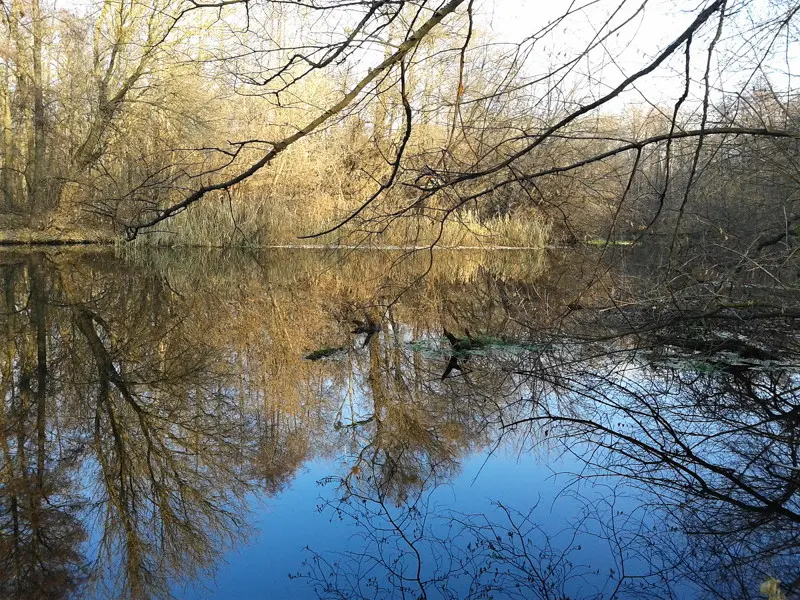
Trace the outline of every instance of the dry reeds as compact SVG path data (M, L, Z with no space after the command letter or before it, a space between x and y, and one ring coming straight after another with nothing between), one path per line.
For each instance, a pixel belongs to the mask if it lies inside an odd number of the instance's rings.
M361 245L367 241L372 246L425 248L434 245L441 248L489 248L493 247L533 249L545 247L549 241L550 227L543 219L506 216L480 220L477 214L471 211L451 216L442 222L423 217L409 216L397 220L381 231L371 231L362 227L353 231L346 230L323 237L300 240L299 236L324 230L338 218L328 198L318 197L301 204L291 201L273 203L227 199L204 202L169 221L163 228L143 236L140 243L173 246L230 247L264 247L308 245L323 246Z

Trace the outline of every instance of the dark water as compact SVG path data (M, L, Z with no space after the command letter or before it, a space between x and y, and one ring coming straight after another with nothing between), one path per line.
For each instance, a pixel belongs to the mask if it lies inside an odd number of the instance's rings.
M735 313L718 287L703 305L699 294L649 298L656 271L629 257L611 267L606 257L573 253L438 253L431 267L427 257L375 252L344 255L292 250L250 255L204 252L2 254L0 258L0 379L4 401L0 409L0 598L634 598L759 598L778 584L789 598L800 590L800 411L796 324L792 315L756 312L759 295L781 295L748 281Z

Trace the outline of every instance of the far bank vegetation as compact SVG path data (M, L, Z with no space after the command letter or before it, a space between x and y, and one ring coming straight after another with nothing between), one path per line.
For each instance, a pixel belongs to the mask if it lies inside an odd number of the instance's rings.
M552 30L542 29L543 65L524 59L539 38L508 44L481 22L481 4L450 2L456 8L407 53L388 66L346 104L242 181L202 193L202 201L140 231L137 227L188 195L239 174L356 88L376 64L390 59L433 12L426 2L371 2L306 4L289 2L183 4L169 1L94 0L68 9L38 0L14 0L3 5L0 81L2 195L0 240L30 238L121 239L134 228L141 242L170 245L227 245L348 244L541 247L553 242L624 242L646 234L738 238L744 243L791 237L798 222L798 137L740 135L740 130L798 131L797 98L791 88L778 91L764 68L735 91L703 95L700 71L687 98L681 81L657 103L602 103L584 112L609 84L592 84L596 45L584 45L580 33L566 50ZM722 52L710 19L691 33L698 48L691 60L704 65L704 50ZM614 6L629 19L635 8L611 2L603 35L620 30ZM772 7L789 20L764 21L768 30L793 32L791 7ZM681 133L713 126L731 131L705 138ZM665 64L678 73L683 59L677 47ZM345 226L321 237L299 240L345 222Z

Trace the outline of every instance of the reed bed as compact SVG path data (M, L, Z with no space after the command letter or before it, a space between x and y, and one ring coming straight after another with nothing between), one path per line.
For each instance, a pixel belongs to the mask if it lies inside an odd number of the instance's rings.
M322 231L337 223L346 213L340 209L341 204L322 198L302 204L288 202L276 203L268 208L263 204L227 200L203 202L174 218L161 228L140 237L137 244L168 246L233 247L254 248L307 245L328 247L337 246L357 246L419 248L435 246L442 248L484 248L495 247L532 249L546 247L550 236L550 228L544 220L533 217L503 216L482 220L473 210L455 214L442 221L428 216L403 216L384 226L366 223L323 236L308 238L301 237Z

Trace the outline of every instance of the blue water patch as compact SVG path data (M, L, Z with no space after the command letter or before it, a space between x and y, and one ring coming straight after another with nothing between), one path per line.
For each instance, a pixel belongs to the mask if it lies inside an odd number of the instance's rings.
M631 496L621 496L613 481L606 479L576 484L572 473L581 466L577 461L561 458L549 463L537 460L529 454L520 457L507 447L490 454L474 453L463 462L461 474L448 484L440 486L426 496L428 534L443 540L452 532L453 515L482 523L494 520L500 525L505 517L497 502L520 516L536 506L530 517L540 529L535 543L542 546L547 542L558 552L568 552L577 576L573 590L606 589L613 582L617 563L596 521L584 520L577 533L573 530L581 519L587 519L587 505L611 507L621 515L634 513L638 502ZM344 492L334 485L319 484L339 467L334 461L316 460L307 464L288 489L273 498L251 498L253 537L251 541L226 554L215 578L202 580L190 588L173 590L177 597L188 599L245 599L304 600L318 597L308 579L289 577L308 573L303 563L315 555L342 562L341 553L365 548L360 524L341 516L325 504ZM465 593L469 584L453 577L453 592L461 585ZM459 535L454 543L469 543L470 536ZM387 574L373 568L372 575L379 579ZM391 506L391 510L402 511L403 507ZM467 552L467 548L457 548L458 553Z

